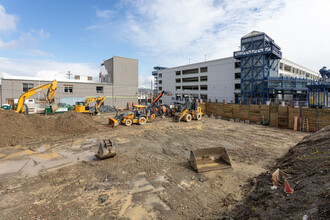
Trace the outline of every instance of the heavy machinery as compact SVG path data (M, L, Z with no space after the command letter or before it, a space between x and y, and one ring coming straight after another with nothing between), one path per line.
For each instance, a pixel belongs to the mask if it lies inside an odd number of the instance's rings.
M119 124L123 124L127 126L134 124L144 125L145 124L149 121L153 120L154 116L151 112L147 110L147 106L143 105L136 105L133 107L137 109L136 110L118 115L118 110L116 116L113 118L110 117L108 118L109 124L111 127L115 127L119 125Z
M179 122L182 120L188 122L189 122L193 119L197 120L201 120L203 114L200 107L198 107L196 102L187 102L183 108L177 112L174 112L174 117L173 119L178 122Z
M27 92L20 96L17 106L14 107L15 111L19 113L28 114L28 109L26 105L24 104L27 99L33 95L34 95L46 89L48 89L47 95L47 99L50 105L53 112L55 111L56 107L55 105L51 105L54 103L54 100L57 88L57 81L55 80L48 84L43 84L29 90Z
M216 147L214 148L210 148L198 149L190 152L190 165L198 172L202 172L229 168L231 167L231 162L228 154L226 148L222 147Z
M74 111L83 113L92 114L98 114L100 106L101 106L104 101L106 97L94 97L90 98L87 98L85 102L76 102L75 106L74 107ZM91 102L94 101L96 102L95 106L95 110L92 111L90 106L89 105L90 101Z
M159 116L163 118L168 111L169 111L169 107L166 105L162 105L158 103L159 99L163 96L165 95L168 96L172 96L172 93L168 91L163 90L163 91L159 93L157 97L153 100L153 102L147 109L151 112L155 114L155 116Z

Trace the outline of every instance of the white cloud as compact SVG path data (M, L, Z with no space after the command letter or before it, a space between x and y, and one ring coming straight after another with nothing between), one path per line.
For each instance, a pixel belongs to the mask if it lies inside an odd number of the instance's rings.
M9 49L10 49L14 48L17 44L17 42L13 40L14 41L4 42L2 41L0 37L0 50Z
M11 31L16 30L16 25L18 21L18 20L17 16L9 14L7 14L6 10L1 4L0 6L0 31Z
M97 77L100 70L99 67L92 64L86 63L72 63L59 62L52 60L27 59L12 59L4 57L0 57L0 62L1 72L5 72L11 75L16 76L30 76L42 78L46 80L51 80L55 79L62 80L67 78L66 74L70 71L73 75L85 75L91 76Z
M154 77L152 76L148 76L139 74L139 83L138 83L140 87L147 88L151 88L151 81L154 81Z
M113 16L114 15L114 11L110 10L97 10L96 12L96 16L100 18L109 18Z
M51 58L56 57L52 54L41 50L35 49L31 49L33 50L29 50L24 52L20 52L20 54L27 55L27 56L42 57L53 57Z

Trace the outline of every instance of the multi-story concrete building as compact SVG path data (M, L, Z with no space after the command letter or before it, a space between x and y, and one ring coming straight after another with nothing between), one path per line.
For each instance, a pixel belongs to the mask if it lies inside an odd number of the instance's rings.
M114 56L114 57L101 63L101 72L97 81L93 81L92 77L75 75L74 79L58 80L58 85L55 100L56 103L64 103L72 105L79 101L83 101L89 97L101 97L106 96L105 105L117 106L122 108L127 106L127 102L137 102L138 84L138 60L134 59ZM2 74L1 82L2 81L0 95L1 93L1 105L6 104L14 104L14 100L19 98L22 94L30 89L42 84L46 84L55 79L49 79L30 77L13 76L6 74ZM30 99L34 99L36 103L40 100L45 100L47 90L30 97Z
M157 70L157 75L154 70L153 75L157 77L158 92L164 90L171 91L173 95L172 97L166 96L162 97L162 102L166 104L170 104L174 102L174 100L182 100L190 96L190 97L200 99L204 101L211 99L213 101L217 100L221 101L225 100L227 102L233 101L237 103L240 99L241 89L241 62L231 57L226 57L228 58L219 59L181 66ZM319 73L289 60L283 58L276 64L278 71L272 71L272 77L279 77L287 78L294 77L297 79L305 79L316 80L320 79ZM291 101L290 100L294 99L293 96L283 95L283 99Z

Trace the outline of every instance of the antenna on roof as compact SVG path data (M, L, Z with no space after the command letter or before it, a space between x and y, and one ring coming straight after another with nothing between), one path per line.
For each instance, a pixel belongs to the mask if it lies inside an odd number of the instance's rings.
M69 77L70 80L70 76L72 75L69 70L67 74Z

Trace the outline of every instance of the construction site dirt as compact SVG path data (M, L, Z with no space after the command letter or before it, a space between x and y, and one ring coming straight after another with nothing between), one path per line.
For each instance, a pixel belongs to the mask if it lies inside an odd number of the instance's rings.
M284 130L263 126L238 123L203 116L202 121L175 122L170 118L159 118L145 125L120 126L113 128L107 126L107 114L92 116L75 113L68 113L51 116L29 116L17 115L17 117L27 117L19 121L11 112L0 116L1 141L0 146L0 219L117 219L203 219L218 218L220 213L228 212L244 199L248 192L245 186L251 180L275 165L277 159L282 157L295 145L305 137L307 133ZM201 173L196 173L188 163L190 150L210 147L225 147L231 159L232 168ZM109 138L116 142L116 156L105 160L98 160L95 156L101 141ZM9 119L12 125L6 124Z

